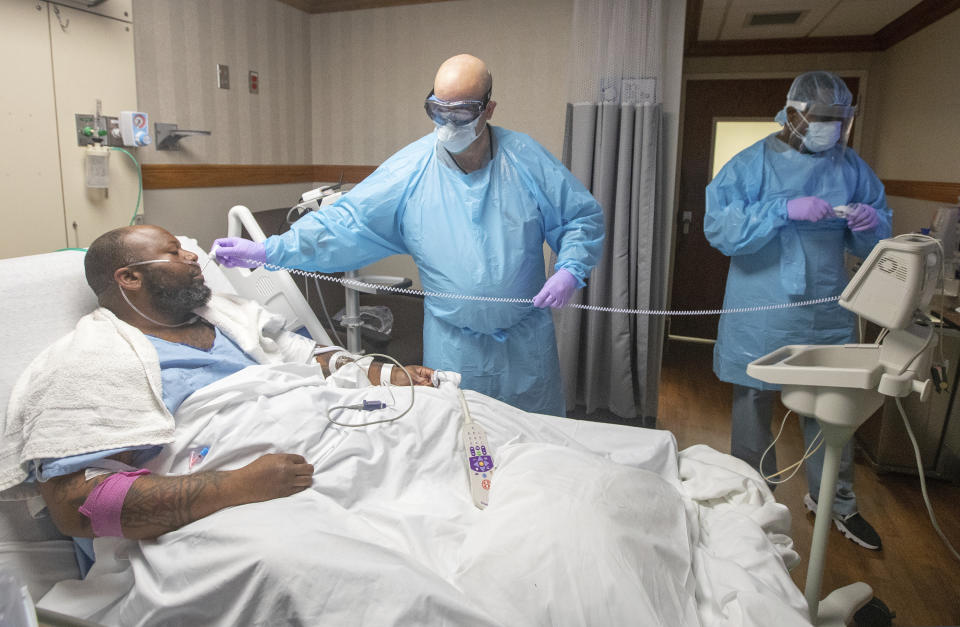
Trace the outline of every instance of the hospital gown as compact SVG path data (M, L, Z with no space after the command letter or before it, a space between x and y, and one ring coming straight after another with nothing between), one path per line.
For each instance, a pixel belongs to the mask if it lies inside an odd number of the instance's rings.
M490 164L466 175L442 151L433 132L401 150L335 204L308 214L296 222L289 232L266 239L266 258L270 264L326 272L349 271L394 254L410 254L418 266L424 291L502 298L532 298L545 283L543 244L545 240L559 256L555 268L568 270L583 284L600 255L605 223L600 206L579 181L543 147L524 134L491 126L494 153ZM530 303L493 303L430 296L425 297L423 365L462 373L462 387L482 392L530 412L563 415L565 411L551 310L532 307Z
M175 343L151 336L146 336L157 350L161 369L163 401L169 412L175 414L180 404L195 391L257 362L242 352L234 342L214 326L215 338L213 346L207 350L180 343ZM133 467L139 468L160 452L160 446L144 445L106 450L56 459L43 460L35 463L35 472L38 479L42 481L76 472L95 465L102 459L130 451L138 451L132 462ZM93 538L75 537L74 541L81 576L85 576L95 560Z
M771 135L738 153L708 185L704 229L710 244L731 258L724 301L724 309L786 303L839 295L849 280L844 261L844 249L860 258L866 257L877 241L891 236L892 211L887 207L883 185L865 162L851 149L837 146L819 154L802 154ZM745 374L748 363L782 346L794 344L838 344L854 342L854 315L833 301L818 305L722 315L714 352L714 371L721 380L758 389L779 389L777 385L762 382ZM829 218L814 222L788 220L786 206L789 199L816 195L835 206L862 203L875 207L880 223L873 229L857 232L849 230L845 219Z

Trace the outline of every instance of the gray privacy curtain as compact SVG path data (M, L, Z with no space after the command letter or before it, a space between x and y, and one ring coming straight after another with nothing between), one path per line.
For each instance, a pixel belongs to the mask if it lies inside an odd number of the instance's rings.
M666 270L661 259L669 234L663 233L660 155L661 106L657 101L656 86L660 72L659 0L576 0L571 65L571 101L567 106L563 162L593 194L604 210L606 233L602 257L589 278L587 287L576 294L573 303L630 309L662 309ZM587 413L608 412L642 426L655 426L664 324L663 317L590 311L567 307L554 314L568 411L576 408Z

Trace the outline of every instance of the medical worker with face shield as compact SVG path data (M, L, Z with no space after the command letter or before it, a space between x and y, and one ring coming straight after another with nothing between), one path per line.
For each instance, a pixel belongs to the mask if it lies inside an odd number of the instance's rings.
M333 272L356 269L393 254L410 254L417 264L424 291L504 298L533 298L533 307L528 303L501 303L425 297L423 364L436 369L461 372L462 385L531 412L564 415L565 408L551 307L562 307L584 283L600 254L605 225L601 208L584 186L552 155L527 135L488 125L497 102L491 100L492 78L482 60L462 53L442 63L424 105L436 131L401 149L335 204L300 218L288 232L258 244L237 238L217 239L215 254L224 265L250 265L249 260L314 271ZM545 240L558 255L554 274L545 280L543 245Z
M705 234L712 246L731 258L723 308L744 308L838 296L849 281L844 261L845 251L864 259L879 239L890 237L892 212L887 206L883 186L871 169L846 143L855 112L851 93L841 78L829 72L817 71L798 75L789 89L785 106L775 118L784 128L745 149L728 162L706 188ZM772 406L779 387L747 376L745 367L752 361L786 344L843 344L857 341L854 315L833 302L818 305L721 315L714 353L714 371L721 380L734 384L731 453L768 476L776 472L775 450L769 450L760 470L761 455L771 442ZM880 536L858 512L854 491L852 448L849 442L843 452L833 516L837 529L863 547L881 549ZM804 498L805 506L815 513L825 450L821 449L805 462L809 492ZM808 446L820 429L813 418L803 417L804 438Z

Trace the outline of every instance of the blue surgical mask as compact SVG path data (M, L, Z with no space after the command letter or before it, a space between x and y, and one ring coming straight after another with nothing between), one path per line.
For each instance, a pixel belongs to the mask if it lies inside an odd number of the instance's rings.
M437 125L436 132L439 143L448 151L455 154L462 152L468 148L479 136L477 130L484 116L480 115L473 122L460 126L451 124Z
M832 121L828 122L809 122L803 140L803 144L806 149L812 152L822 152L831 148L838 142L841 136L842 124L840 121Z

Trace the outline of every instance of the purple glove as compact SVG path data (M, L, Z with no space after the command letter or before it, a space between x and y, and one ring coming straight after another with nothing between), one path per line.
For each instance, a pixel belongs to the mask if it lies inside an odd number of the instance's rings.
M879 219L876 210L872 206L861 203L854 203L846 218L850 229L855 232L874 229L879 223Z
M579 286L579 282L575 276L565 269L560 269L546 281L543 287L533 300L534 306L542 308L549 306L555 308L562 308L568 303L574 292Z
M215 239L213 253L219 263L228 268L240 267L247 268L254 268L266 262L264 244L236 237Z
M834 212L831 204L821 198L813 196L792 199L787 202L787 211L789 219L815 222L824 218L834 216Z

